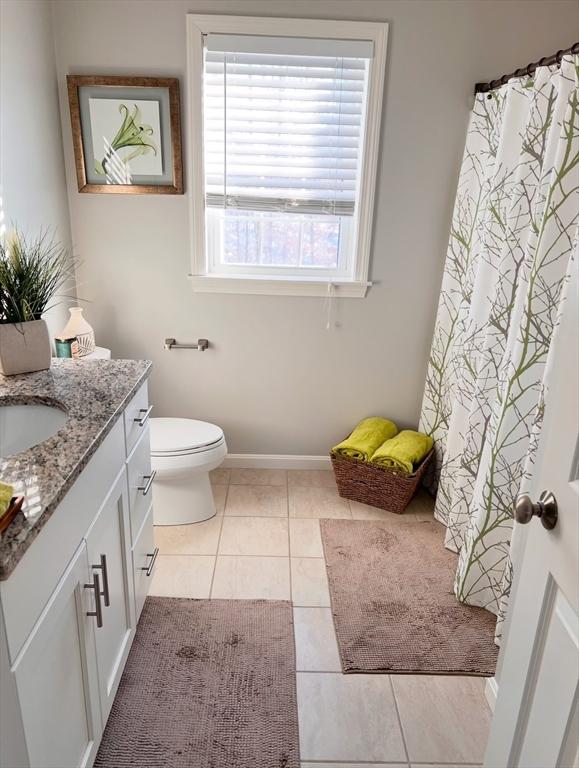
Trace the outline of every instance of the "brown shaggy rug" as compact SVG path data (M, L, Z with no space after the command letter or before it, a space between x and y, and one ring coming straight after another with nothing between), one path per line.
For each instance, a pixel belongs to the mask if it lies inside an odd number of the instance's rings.
M292 608L290 602L255 600L201 600L149 597L146 602L95 763L95 768L282 768L299 768L299 749Z
M460 604L452 592L458 557L443 547L444 527L436 521L407 522L402 518L392 516L384 521L320 520L327 569L332 608L343 672L445 674L492 676L495 672L498 650L494 642L495 616L484 609Z

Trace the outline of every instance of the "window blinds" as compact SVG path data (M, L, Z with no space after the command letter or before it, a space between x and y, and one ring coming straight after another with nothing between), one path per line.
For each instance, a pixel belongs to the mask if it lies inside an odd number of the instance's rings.
M205 39L204 90L204 149L206 206L253 210L350 215L354 212L363 134L368 62L372 55L371 43L363 41L322 40L225 35L209 35Z

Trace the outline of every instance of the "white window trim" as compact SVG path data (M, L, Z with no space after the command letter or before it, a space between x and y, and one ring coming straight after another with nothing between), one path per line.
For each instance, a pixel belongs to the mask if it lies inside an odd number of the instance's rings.
M189 135L190 224L192 256L190 281L194 290L200 292L300 295L305 296L327 296L329 292L338 297L364 297L370 284L368 279L381 122L382 100L384 87L388 23L320 20L271 17L267 18L220 15L189 14L187 16L187 75L189 99ZM281 29L286 36L338 39L372 40L374 47L374 56L370 63L366 110L366 126L363 147L358 201L356 267L355 278L350 280L278 276L230 276L207 273L205 245L204 166L203 149L203 100L202 83L203 61L203 35L212 33L279 36Z

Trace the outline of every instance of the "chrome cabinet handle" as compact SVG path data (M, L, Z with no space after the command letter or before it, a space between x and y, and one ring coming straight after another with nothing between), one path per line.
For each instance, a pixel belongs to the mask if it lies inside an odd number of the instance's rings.
M132 420L136 423L138 423L139 427L143 427L146 423L149 417L154 406L150 405L147 409L143 408L139 409L139 412L144 415L135 418Z
M136 490L142 491L144 497L147 495L151 487L153 482L156 475L156 470L153 470L150 475L142 477L144 478L142 479L147 481L144 486L138 486Z
M147 553L146 557L150 557L152 558L148 566L142 567L141 566L141 570L145 571L147 577L151 576L159 551L159 547L156 547L153 553Z
M95 610L86 612L86 616L92 616L96 617L96 623L98 628L102 628L103 624L101 600L101 595L99 574L95 573L93 576L93 582L91 583L84 584L84 588L94 590Z
M104 603L105 607L110 607L110 601L109 586L108 577L107 562L106 555L101 554L100 559L100 564L93 564L91 568L100 570L102 575L102 586L103 588L101 594L104 599Z

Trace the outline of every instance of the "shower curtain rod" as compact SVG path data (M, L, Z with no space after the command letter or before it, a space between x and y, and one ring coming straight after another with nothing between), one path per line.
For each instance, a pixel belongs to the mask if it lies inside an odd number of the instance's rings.
M540 61L531 63L525 67L516 70L499 78L486 83L480 82L475 85L475 93L484 93L499 87L507 82L511 78L534 74L537 67L542 66L547 66L561 62L563 56L567 54L575 54L579 53L579 41L566 49L557 51L557 53L547 57L543 57Z

